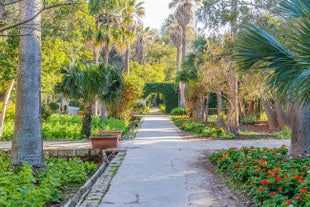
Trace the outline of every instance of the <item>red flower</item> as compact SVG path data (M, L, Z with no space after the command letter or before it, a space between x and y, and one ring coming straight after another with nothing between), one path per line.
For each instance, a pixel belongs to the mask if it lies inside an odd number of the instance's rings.
M300 176L299 177L298 175L294 177L301 182L304 182L304 180L302 180Z
M308 190L302 189L300 189L300 193L306 193L307 191Z
M284 202L288 205L289 205L293 204L288 200L287 200Z
M267 185L271 184L270 183L269 181L265 180L261 180L261 182Z
M295 198L300 201L304 199L300 196L296 196Z
M276 192L272 191L271 193L270 191L270 196L272 196L276 195Z
M276 181L280 181L284 179L282 178L278 176L273 179Z
M266 189L262 187L259 187L258 190L260 191L264 191Z
M223 155L223 157L227 157L228 156L225 152Z
M246 162L249 162L250 160L250 158L246 158Z
M219 161L223 161L221 160L224 158L220 157L218 159Z
M281 187L278 188L279 191L283 191L283 188Z

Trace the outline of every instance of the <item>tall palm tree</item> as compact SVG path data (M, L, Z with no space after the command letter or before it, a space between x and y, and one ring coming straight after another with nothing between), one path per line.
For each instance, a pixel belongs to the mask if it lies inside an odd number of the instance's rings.
M261 66L260 69L271 70L274 72L268 77L268 83L271 89L277 92L280 98L293 100L296 104L296 115L293 122L292 129L292 137L290 150L288 155L293 157L300 155L306 157L310 157L310 71L310 60L309 56L310 50L310 45L308 40L310 39L310 2L307 0L291 0L287 1L282 1L279 8L288 18L287 22L290 28L286 42L289 46L290 50L286 49L276 38L264 30L254 26L248 26L239 34L239 38L237 42L236 55L239 65L242 70L248 70L254 66Z
M176 8L175 16L178 22L181 26L183 30L182 31L182 61L183 63L186 57L186 51L187 31L187 26L192 22L193 18L193 14L194 14L193 10L193 6L195 5L199 5L201 2L201 0L171 0L173 1L169 3L169 8Z
M143 6L144 2L138 2L135 0L129 0L127 4L127 6L123 13L124 19L123 23L129 34L126 38L127 47L125 51L125 66L124 70L125 74L129 74L129 73L130 50L131 42L134 38L136 29L138 25L141 25L141 21L140 18L144 16L145 12L144 8Z
M19 63L17 73L16 104L15 124L14 135L12 143L12 156L14 165L21 165L26 162L33 167L34 170L42 170L45 166L43 152L42 124L41 113L41 31L41 17L40 12L43 6L41 0L24 0L19 2L20 4L20 20L23 21L29 20L29 17L35 17L20 27L20 34L19 55Z
M149 45L152 40L156 39L157 35L157 31L155 29L151 29L150 27L143 28L143 26L139 26L136 31L136 35L135 46L135 52L136 56L135 58L140 64L144 64L145 58L147 54L147 49L146 51L147 45Z

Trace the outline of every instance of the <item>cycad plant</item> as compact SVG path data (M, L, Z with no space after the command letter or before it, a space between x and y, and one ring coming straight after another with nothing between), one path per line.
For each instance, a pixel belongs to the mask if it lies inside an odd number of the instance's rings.
M255 68L267 70L271 70L272 72L267 81L271 90L274 90L282 100L292 99L296 105L296 113L292 127L292 134L291 147L288 156L294 157L300 155L306 157L310 157L310 54L310 1L306 0L283 0L280 4L279 9L288 19L288 25L290 29L287 31L286 48L273 36L263 29L253 26L247 26L239 33L236 48L236 56L238 60L238 64L241 70L248 70L251 68Z
M106 64L97 65L91 64L76 64L72 66L63 70L63 79L57 87L58 91L63 93L64 96L73 99L82 101L84 105L84 110L82 124L82 129L81 133L88 138L90 136L91 132L92 110L92 106L98 96L102 101L108 102L118 97L118 91L122 86L123 82L120 73L117 72L118 70Z

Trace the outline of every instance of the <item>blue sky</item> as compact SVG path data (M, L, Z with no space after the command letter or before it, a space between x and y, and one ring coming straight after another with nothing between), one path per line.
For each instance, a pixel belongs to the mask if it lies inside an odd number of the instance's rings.
M169 0L144 0L145 13L145 17L142 19L145 27L149 26L149 27L157 29L160 29L161 26L164 21L171 12L172 14L172 11L168 9Z

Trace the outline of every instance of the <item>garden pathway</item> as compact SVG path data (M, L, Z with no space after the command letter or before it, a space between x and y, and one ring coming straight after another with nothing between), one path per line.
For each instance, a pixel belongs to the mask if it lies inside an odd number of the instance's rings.
M208 171L203 166L207 151L233 147L249 146L268 147L278 147L284 144L288 145L290 140L224 140L189 139L181 136L181 131L169 121L168 116L162 115L146 115L138 132L135 140L123 142L119 148L127 150L127 154L114 178L108 191L102 201L99 207L189 207L225 207L223 206L236 207L247 206L246 202L242 203L239 197L232 192Z

